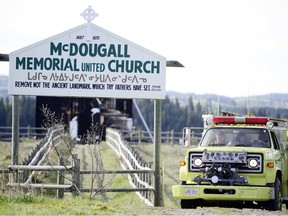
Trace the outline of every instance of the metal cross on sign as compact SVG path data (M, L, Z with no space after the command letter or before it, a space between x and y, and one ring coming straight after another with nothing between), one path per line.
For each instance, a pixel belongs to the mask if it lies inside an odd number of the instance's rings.
M88 23L87 22L87 27L86 40L89 41L91 40L91 21L95 19L94 18L98 16L98 14L94 11L90 5L89 5L87 9L85 9L83 13L79 14L84 17L85 21L86 19Z
M81 12L81 16L83 16L85 20L89 21L87 22L89 23L93 20L95 20L93 19L99 15L94 11L90 5L89 5L87 9L86 8L82 14Z

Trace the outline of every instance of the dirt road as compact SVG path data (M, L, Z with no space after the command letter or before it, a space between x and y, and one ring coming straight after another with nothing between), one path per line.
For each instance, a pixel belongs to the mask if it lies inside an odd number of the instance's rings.
M246 209L224 208L219 208L215 207L211 208L207 208L187 209L177 209L162 207L152 207L148 208L142 209L137 209L137 211L133 212L133 215L174 215L181 216L181 215L185 216L189 215L196 216L202 215L209 216L238 215L253 216L253 215L257 216L270 215L270 216L274 215L288 215L288 211L280 211L272 212L264 210L256 209Z

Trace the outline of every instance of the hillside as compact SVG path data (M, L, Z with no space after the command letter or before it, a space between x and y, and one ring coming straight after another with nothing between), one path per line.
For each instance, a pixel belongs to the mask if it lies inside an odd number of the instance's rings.
M202 104L206 102L218 104L218 101L222 107L247 107L249 103L250 108L251 107L261 107L266 108L264 107L279 108L288 108L288 93L273 93L265 95L252 96L248 97L228 97L220 95L212 94L202 94L186 93L182 93L170 91L168 91L167 94L171 99L176 98L178 98L180 104L186 104L188 99L190 96L192 97L194 102L198 102L198 101Z
M200 102L202 106L206 106L208 104L212 104L214 108L220 104L222 110L234 110L240 107L255 108L269 108L284 109L288 108L288 93L273 93L265 95L252 96L248 97L228 97L220 95L212 94L203 94L187 93L183 93L171 91L167 91L167 96L171 99L177 98L181 105L186 105L189 97L192 97L194 104ZM8 97L8 76L0 76L0 97Z

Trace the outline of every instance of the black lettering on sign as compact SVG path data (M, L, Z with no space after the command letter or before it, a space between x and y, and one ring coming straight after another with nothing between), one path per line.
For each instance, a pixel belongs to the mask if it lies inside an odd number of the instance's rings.
M78 35L77 34L76 39L80 39L80 40L84 39L84 36L82 35Z

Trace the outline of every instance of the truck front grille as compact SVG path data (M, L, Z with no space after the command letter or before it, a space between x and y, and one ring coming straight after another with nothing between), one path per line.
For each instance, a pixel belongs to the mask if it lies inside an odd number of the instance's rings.
M217 155L217 157L213 158L210 157L210 160L207 160L207 152L202 153L191 152L189 155L189 171L192 172L199 172L207 167L212 167L212 165L219 164L219 165L224 164L229 164L234 168L238 170L238 173L262 173L263 171L263 156L262 154L246 153L244 158L244 160L242 156L240 161L238 155L242 153L242 152L235 153L227 152L214 152L211 155L211 151L209 156L212 155ZM258 160L258 165L254 168L249 167L248 162L251 158ZM201 158L203 162L203 163L200 167L193 164L194 159L197 158ZM229 157L226 156L229 155Z

